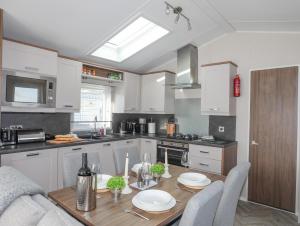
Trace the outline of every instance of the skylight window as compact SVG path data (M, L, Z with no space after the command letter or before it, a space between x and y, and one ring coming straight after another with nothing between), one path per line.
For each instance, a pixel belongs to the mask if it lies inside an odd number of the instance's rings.
M137 19L109 40L103 45L91 54L94 56L107 59L118 62L120 62L128 58L147 46L156 41L164 36L169 33L169 31L152 22L148 20L143 17L140 17Z

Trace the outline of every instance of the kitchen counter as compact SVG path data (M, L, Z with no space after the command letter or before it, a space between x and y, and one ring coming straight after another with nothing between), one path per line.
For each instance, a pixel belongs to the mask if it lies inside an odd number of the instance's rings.
M146 135L135 134L137 135L128 134L124 135L114 134L115 135L110 135L96 139L86 138L81 141L71 143L59 144L51 144L46 142L42 142L23 144L3 146L0 149L0 155L5 154L23 152L40 150L47 149L67 147L72 146L85 145L99 143L109 142L132 139L141 138L160 140L164 140L191 144L200 145L210 146L223 148L234 145L238 142L234 141L225 141L218 144L214 144L207 142L195 140L193 141L181 140L177 140L171 139L164 135L158 135L154 134L152 135L144 134Z

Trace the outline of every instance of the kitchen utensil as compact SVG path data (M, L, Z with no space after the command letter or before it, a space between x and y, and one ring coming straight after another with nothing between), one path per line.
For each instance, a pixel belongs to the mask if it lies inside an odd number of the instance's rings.
M150 219L144 216L143 215L136 212L132 210L128 209L124 209L124 212L134 214L132 215L136 215L146 220L150 220Z

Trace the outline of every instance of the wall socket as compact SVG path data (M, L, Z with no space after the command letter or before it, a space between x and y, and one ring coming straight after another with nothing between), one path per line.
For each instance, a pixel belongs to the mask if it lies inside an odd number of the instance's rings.
M224 126L219 126L218 129L219 132L222 133L226 130L225 129Z

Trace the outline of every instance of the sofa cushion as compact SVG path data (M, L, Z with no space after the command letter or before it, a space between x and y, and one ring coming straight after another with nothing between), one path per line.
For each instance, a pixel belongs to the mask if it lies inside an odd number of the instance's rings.
M67 215L62 210L58 209L54 210L53 208L52 210L48 211L45 215L40 221L37 225L38 226L82 226L82 224L81 224L74 219Z
M21 196L11 203L8 207L3 213L0 218L0 226L36 226L37 224L46 213L46 211L28 195L24 196Z
M54 211L62 218L67 222L69 222L74 226L81 226L83 225L76 220L76 219L71 216L66 212L58 206L57 206L54 204L49 200L43 196L39 194L32 196L32 199L45 209L47 211ZM41 222L44 224L45 224L45 222ZM53 215L53 214L54 213L50 214Z
M36 202L47 211L58 208L57 206L48 199L42 195L40 194L36 194L38 195L31 196L34 201Z

